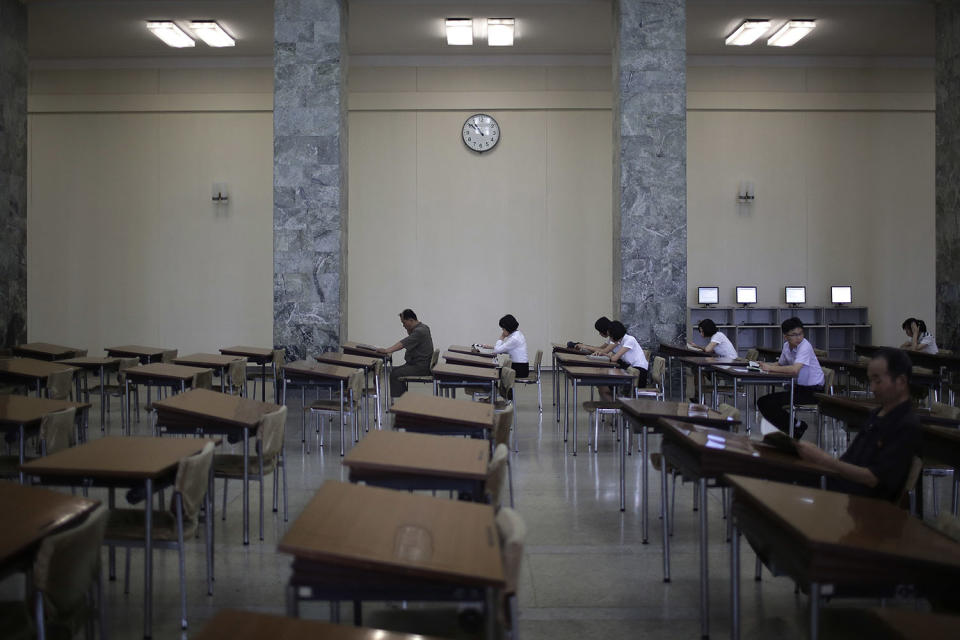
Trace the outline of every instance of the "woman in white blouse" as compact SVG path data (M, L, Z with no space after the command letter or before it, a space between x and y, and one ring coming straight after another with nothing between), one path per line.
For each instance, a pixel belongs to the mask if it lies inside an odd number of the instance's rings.
M507 314L498 321L502 331L500 339L493 345L481 345L485 348L492 349L496 354L505 353L509 354L512 362L511 366L516 372L518 378L524 378L529 376L529 364L526 341L524 335L519 330L519 323L513 315Z
M924 321L913 317L907 319L902 323L902 327L906 335L909 339L899 347L908 350L934 354L938 353L938 348L934 336L928 333L926 325Z

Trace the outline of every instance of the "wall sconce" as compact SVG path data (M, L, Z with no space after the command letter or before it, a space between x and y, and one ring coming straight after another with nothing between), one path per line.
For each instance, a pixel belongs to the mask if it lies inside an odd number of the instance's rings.
M216 182L212 186L212 202L216 205L226 205L229 199L228 190L228 184Z
M740 182L736 199L738 204L752 204L755 200L756 197L754 183L751 181L744 181Z

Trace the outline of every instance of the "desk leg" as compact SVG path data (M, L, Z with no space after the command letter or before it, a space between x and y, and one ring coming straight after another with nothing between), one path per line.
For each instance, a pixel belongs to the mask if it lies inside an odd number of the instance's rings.
M670 582L670 549L669 526L669 516L670 512L668 500L668 484L667 462L666 457L662 457L661 464L661 510L663 514L662 527L662 537L663 545L662 549L663 561L664 583Z
M809 636L810 640L817 640L818 636L820 596L821 590L821 586L819 582L810 582L809 594L810 600L809 604L810 624Z
M18 446L19 464L23 465L25 461L25 427L22 422L19 426L19 442ZM25 475L21 468L19 472L19 483L23 486L25 479Z
M731 602L731 640L739 640L740 624L740 599L739 590L740 578L739 574L740 562L740 534L738 528L735 523L732 527L731 538L731 565L730 570L731 582L730 586ZM732 513L729 517L732 519Z
M642 457L641 455L642 477L641 481L642 485L642 544L648 544L649 530L648 507L648 440L648 430L645 423L641 427Z
M563 409L563 440L566 444L568 440L569 426L569 397L568 380L564 376L563 387L564 394Z
M339 400L340 408L339 418L340 426L340 454L342 458L345 452L344 445L344 425L345 421L344 410L344 384L343 380L340 380L340 402Z
M696 381L697 399L700 404L704 403L703 402L702 375L702 368L698 365L695 370L696 370Z
M707 489L707 478L699 478L699 485L700 550L700 602L701 636L704 640L709 637L709 585L708 554Z
M492 407L496 406L495 405L496 383L495 381L491 381L490 386L490 402ZM515 416L518 408L514 405L514 414ZM467 393L467 389L465 387L465 393ZM507 399L505 397L505 402Z
M712 384L712 391L711 408L717 411L718 403L718 391L717 376L715 371L711 372ZM702 404L702 398L701 401Z
M369 387L368 369L364 367L364 383L363 392L360 394L363 402L363 411L364 431L369 432L370 425L369 420L369 404L367 395L367 391Z
M243 545L249 545L249 488L248 484L249 478L249 427L244 427L243 432L243 485L242 489L243 497Z
M794 412L795 390L795 380L791 379L790 383L789 424L789 435L792 439L794 436Z
M954 467L953 474L953 484L951 508L951 513L955 518L958 514L958 494L960 494L960 469Z
M286 613L287 617L296 618L298 617L298 611L297 588L295 585L288 583L286 590Z
M626 442L626 431L633 428L629 425L625 426L626 418L622 417L617 421L619 448L619 480L620 512L625 511L625 453L627 445Z
M577 453L578 423L578 383L575 377L572 382L573 388L573 427L572 436L573 440L572 447L572 453L575 457Z
M152 521L153 480L148 477L145 481L145 530L144 593L144 638L150 638L152 633Z
M684 395L685 389L685 383L684 366L682 362L678 361L679 363L679 388L680 390L679 401L683 402L687 396ZM672 355L669 359L673 360Z
M100 421L101 427L101 431L105 432L106 395L105 384L105 369L104 365L100 365L99 369L100 387L101 411Z

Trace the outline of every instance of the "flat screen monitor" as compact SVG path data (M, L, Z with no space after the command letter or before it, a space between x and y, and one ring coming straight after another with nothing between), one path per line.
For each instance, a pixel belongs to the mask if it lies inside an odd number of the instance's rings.
M831 286L831 302L836 305L843 304L850 304L852 301L852 286Z
M785 286L785 302L789 305L801 305L806 303L805 286Z
M747 305L748 304L757 304L757 286L736 286L736 300L737 304Z
M719 287L698 287L698 304L705 305L718 304L719 300Z

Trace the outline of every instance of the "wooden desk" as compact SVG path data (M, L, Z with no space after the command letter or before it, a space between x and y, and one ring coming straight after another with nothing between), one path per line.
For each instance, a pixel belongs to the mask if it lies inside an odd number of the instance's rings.
M174 364L203 368L207 368L217 370L221 383L221 392L225 392L225 386L227 370L230 365L242 357L241 356L201 353L197 353L186 356L173 359Z
M493 350L479 350L475 349L471 346L459 345L452 345L448 347L448 351L455 353L471 355L482 357L490 359L496 358L496 354L491 351Z
M696 371L694 378L696 386L696 397L702 404L704 396L702 388L703 371L713 365L741 365L745 367L749 361L739 358L733 359L710 356L706 356L701 352L697 355L679 357L681 375L681 379L684 379L683 370L684 365L689 366ZM713 402L715 409L717 405L716 398L716 386L714 377Z
M343 460L343 465L350 468L350 482L364 482L369 485L404 490L432 490L455 491L471 496L474 501L482 501L490 456L488 443L479 440L458 438L409 432L375 431L359 442Z
M39 545L46 536L81 522L100 502L33 487L26 487L8 482L0 482L0 513L4 513L4 525L0 529L0 579L14 572L30 568Z
M124 392L128 418L131 414L129 390L131 384L142 384L147 386L147 403L151 406L152 388L155 384L160 387L168 386L175 394L178 388L181 393L186 390L188 383L192 384L195 375L209 370L205 368L191 367L176 364L158 363L152 363L130 368L125 370L126 379ZM132 424L128 424L128 433L132 431Z
M608 358L604 359L592 358L582 351L565 348L557 348L552 355L553 359L553 371L556 412L556 419L559 426L561 419L561 408L559 400L561 384L566 388L567 382L565 378L561 381L564 366L582 366L600 368L608 368L612 366Z
M461 365L490 368L499 368L498 361L494 358L481 355L465 354L447 350L441 355L448 364Z
M919 373L914 371L911 376L911 386L923 386L932 391L938 386L942 392L945 383L949 383L949 377L948 373L960 361L960 357L951 355L929 354L905 350L901 350L908 356L915 367L934 368L935 373ZM888 347L869 345L855 344L854 348L856 355L872 358L881 350Z
M553 403L555 407L556 419L557 423L560 424L560 400L559 366L557 359L558 354L567 354L586 355L587 351L568 347L564 344L558 343L551 343L552 350L551 355L552 361L551 370L553 373Z
M496 394L496 384L499 379L499 372L495 369L484 367L457 365L446 363L439 363L432 370L433 379L434 395L438 397L443 388L455 389L459 387L469 388L473 387L485 390L489 388L491 405L495 404Z
M41 360L52 361L75 357L77 353L84 350L54 344L38 342L19 345L13 349L13 355Z
M766 347L756 347L759 355L763 356L767 358L772 358L773 363L774 362L778 361L780 356L782 352L782 346L774 348ZM818 356L818 362L820 359Z
M13 358L0 361L0 380L16 384L22 384L35 389L36 395L40 396L41 389L45 387L47 378L50 374L60 372L66 369L71 369L76 373L77 369L57 363L29 358Z
M866 609L854 609L853 608L829 608L824 611L824 617L828 622L831 632L828 637L849 638L869 638L873 640L907 640L921 638L925 640L955 640L960 626L960 616L925 612L890 607Z
M573 414L572 455L576 456L577 450L579 405L578 400L578 387L583 386L609 386L613 387L630 385L633 379L631 375L626 370L608 366L603 368L592 366L575 366L561 365L565 377L564 388L564 420L563 424L564 442L567 442L570 407L567 380L573 385Z
M191 438L165 438L119 437L108 436L37 459L22 465L21 469L28 475L39 478L45 483L72 486L105 486L111 488L109 507L113 507L113 489L143 486L145 498L144 638L150 638L152 626L152 507L154 490L173 481L181 458L199 453L208 440ZM211 496L208 489L207 501L208 513L213 513L209 509ZM208 534L212 518L207 518Z
M355 624L361 624L359 602L365 600L484 600L491 601L491 588L501 588L505 583L493 508L489 505L447 500L386 489L329 481L322 486L278 545L278 551L293 555L292 571L287 590L287 615L297 617L299 600L355 601Z
M427 433L437 435L465 435L475 438L485 439L493 427L494 411L490 404L432 396L408 392L396 399L389 411L394 414L394 428L401 428L411 432Z
M77 421L78 425L83 425L82 412L90 407L90 403L86 403L13 395L0 395L0 432L16 432L18 436L19 463L23 464L25 457L25 441L28 436L38 431L43 416L51 412L71 408L78 409ZM82 426L78 426L79 440L83 442L86 438ZM21 483L24 479L22 471L19 478Z
M392 367L392 354L388 354L377 351L377 346L370 344L365 344L352 341L346 341L341 344L341 349L344 354L351 355L379 358L383 363L384 389L384 397L390 398L390 371Z
M327 352L318 355L316 359L320 362L340 366L363 369L364 373L364 394L369 388L369 373L375 370L375 363L383 361L380 357L354 355L336 352ZM376 395L376 424L378 429L382 429L380 375L374 375L374 387ZM363 402L365 428L369 432L369 421L368 402Z
M810 589L810 638L818 638L820 598L831 594L835 586L854 587L906 584L916 584L926 593L956 591L960 576L960 545L908 513L885 501L732 475L723 478L733 488L731 514L733 521L731 564L731 638L739 638L739 533L747 534L761 559Z
M249 544L249 441L251 435L255 435L262 415L281 409L279 405L267 403L204 389L194 389L154 403L153 407L157 411L156 436L164 429L169 433L181 434L242 436L243 444L243 544ZM262 527L259 538L263 539Z
M140 359L141 364L146 364L160 362L166 349L139 345L122 345L104 349L109 357L136 357Z
M789 435L793 437L794 428L795 398L797 375L793 374L758 371L752 371L742 366L734 366L727 364L711 364L708 370L721 376L731 378L733 386L733 396L736 400L739 385L754 385L769 386L784 385L789 387L790 400L789 405ZM716 380L714 376L714 404L716 405L717 394L716 390Z
M351 376L356 372L356 368L320 363L312 364L305 360L301 360L286 364L281 368L283 377L283 403L286 404L286 395L288 383L300 386L302 393L302 406L306 408L305 397L305 386L310 385L324 386L330 388L339 388L340 416L340 455L344 456L344 405L346 386ZM309 454L309 445L306 436L305 410L301 414L301 423L302 439ZM353 436L354 442L359 440L358 430L355 425ZM362 398L354 398L357 405L362 402Z
M267 637L277 640L431 640L433 637L342 625L315 620L306 620L232 609L221 609L202 629L196 640L262 640Z
M277 376L278 372L273 364L273 349L244 346L234 346L219 349L221 355L246 357L250 363L261 365L261 378L263 383L261 386L261 401L265 401L266 366L270 363L273 370L275 385L275 399L280 388Z
M115 370L119 368L119 358L107 357L88 357L78 357L56 361L60 364L75 367L80 369L97 371L99 375L100 386L101 412L101 431L105 431L105 418L107 403L107 392L105 384L106 370ZM80 399L80 389L78 384L76 397Z
M666 367L667 371L666 378L668 385L667 394L672 398L672 375L674 358L685 357L695 357L704 355L704 352L692 349L684 345L667 343L660 341L657 353L666 360ZM684 389L685 380L682 371L682 366L681 364L680 387L680 398L685 400Z
M814 485L820 485L824 477L832 473L824 468L757 442L751 441L748 437L717 429L682 423L675 420L661 419L658 424L662 432L661 500L665 515L669 512L667 497L667 469L670 465L684 476L698 482L699 489L701 636L709 636L709 608L707 496L708 480L719 480L723 474L732 473ZM670 543L668 517L663 518L663 547L664 581L670 580Z

